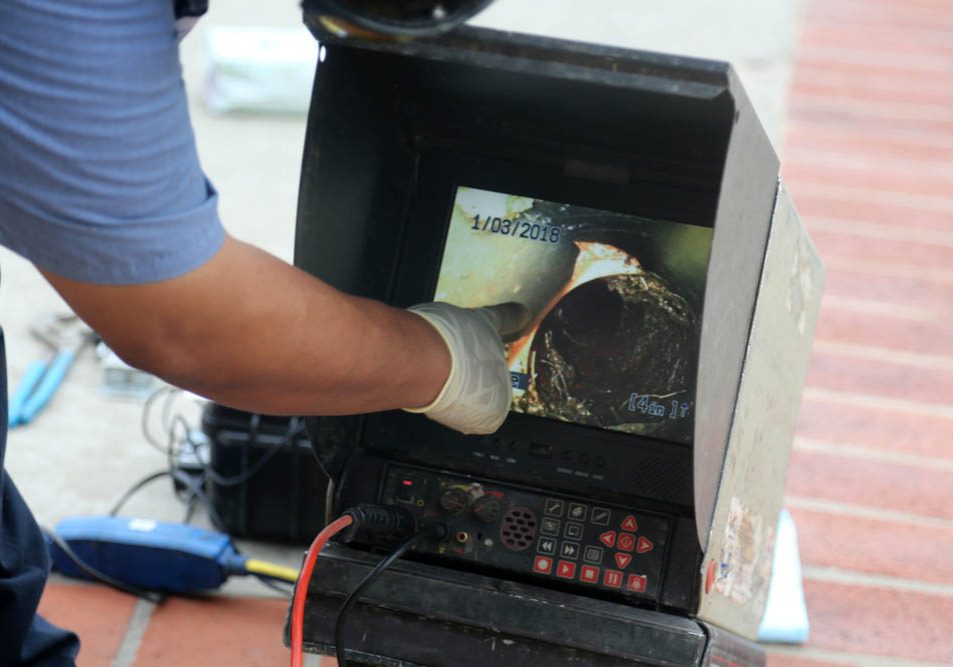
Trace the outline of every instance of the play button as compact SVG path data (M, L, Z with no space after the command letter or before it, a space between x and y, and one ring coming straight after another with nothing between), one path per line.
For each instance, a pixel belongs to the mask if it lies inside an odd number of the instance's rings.
M560 561L556 573L558 577L568 579L573 579L576 571L576 564L574 563L564 561Z

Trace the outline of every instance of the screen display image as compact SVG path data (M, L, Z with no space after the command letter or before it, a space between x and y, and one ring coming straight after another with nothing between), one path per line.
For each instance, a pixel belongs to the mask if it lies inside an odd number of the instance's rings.
M467 187L457 188L434 299L467 308L516 301L532 311L531 323L513 340L506 341L506 353L514 388L512 411L688 444L693 440L694 392L704 284L713 231L707 228Z

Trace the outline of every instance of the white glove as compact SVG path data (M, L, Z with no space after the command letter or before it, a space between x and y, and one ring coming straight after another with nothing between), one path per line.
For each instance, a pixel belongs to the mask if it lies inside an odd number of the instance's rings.
M449 377L436 399L428 406L406 411L424 414L435 421L466 434L485 434L495 432L506 418L512 400L512 388L509 371L506 365L502 337L516 334L527 325L531 314L524 306L514 303L471 309L461 308L445 303L427 303L410 307L410 311L420 316L434 327L446 343L451 355L451 369Z

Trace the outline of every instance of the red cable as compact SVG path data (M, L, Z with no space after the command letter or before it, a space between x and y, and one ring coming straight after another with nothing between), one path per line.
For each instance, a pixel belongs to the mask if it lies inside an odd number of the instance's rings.
M328 541L336 534L353 523L352 516L342 516L327 526L317 535L308 551L295 589L292 606L291 627L291 667L303 667L303 632L304 610L307 591L318 556L320 552Z

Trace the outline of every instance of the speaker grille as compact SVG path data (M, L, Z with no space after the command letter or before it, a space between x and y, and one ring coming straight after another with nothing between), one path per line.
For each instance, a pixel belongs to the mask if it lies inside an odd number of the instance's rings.
M537 520L533 511L525 507L513 507L503 516L501 528L501 540L504 546L512 550L521 551L533 544L536 536Z

